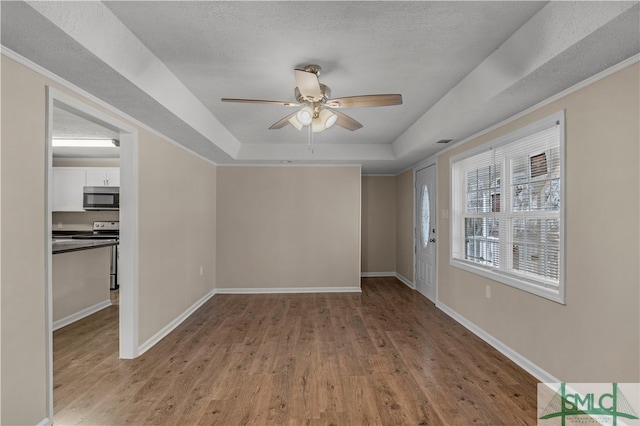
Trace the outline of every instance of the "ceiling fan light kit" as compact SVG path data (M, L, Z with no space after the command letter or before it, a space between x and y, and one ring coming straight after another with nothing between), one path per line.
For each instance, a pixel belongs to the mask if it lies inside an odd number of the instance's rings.
M303 126L303 125L297 118L297 114L292 116L291 116L288 121L293 126L298 130L302 130Z
M296 117L299 122L303 125L310 125L314 116L314 112L312 108L310 106L306 106L297 112Z
M336 123L337 119L337 115L327 109L324 109L320 111L319 115L319 119L321 120L325 127L327 129L331 127Z
M333 109L363 107L402 105L402 95L396 94L364 95L330 99L331 89L327 86L319 82L318 77L322 68L318 65L310 64L301 69L295 69L294 74L296 82L294 93L297 102L228 98L221 98L222 102L230 102L272 104L286 106L303 107L298 111L288 115L272 125L269 129L279 129L289 124L299 130L305 126L309 126L310 150L312 145L311 136L312 132L321 132L331 127L335 124L348 130L354 131L362 127L360 123L345 114Z
M326 127L324 123L318 118L314 118L311 125L311 128L314 133L322 132L322 131L326 130Z

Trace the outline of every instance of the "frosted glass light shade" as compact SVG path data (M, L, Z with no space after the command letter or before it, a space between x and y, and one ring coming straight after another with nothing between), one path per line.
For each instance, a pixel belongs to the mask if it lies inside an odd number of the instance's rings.
M294 115L288 120L290 124L298 130L301 130L303 126L303 124L297 119L296 115Z
M337 120L337 115L330 111L331 110L323 109L319 114L319 118L322 122L325 128L327 129L334 125Z
M315 118L314 120L313 118L311 125L313 133L314 132L321 132L325 130L326 130L326 126L320 118Z
M313 119L313 110L308 106L304 106L301 110L297 112L296 117L299 122L303 125L310 125Z

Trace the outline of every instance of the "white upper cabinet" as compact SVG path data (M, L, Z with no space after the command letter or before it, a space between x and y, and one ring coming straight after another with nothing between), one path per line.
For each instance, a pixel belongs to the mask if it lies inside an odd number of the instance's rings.
M94 167L90 168L86 168L86 186L119 186L120 182L119 175L119 168L105 168Z
M107 186L120 186L120 172L119 168L109 168L107 169L106 170L106 176Z
M53 180L53 202L52 211L83 211L83 187L85 184L85 169L73 167L54 167L52 172Z
M119 186L120 182L119 167L53 167L52 173L53 199L52 211L64 211L68 212L79 211L84 211L83 206L83 186Z

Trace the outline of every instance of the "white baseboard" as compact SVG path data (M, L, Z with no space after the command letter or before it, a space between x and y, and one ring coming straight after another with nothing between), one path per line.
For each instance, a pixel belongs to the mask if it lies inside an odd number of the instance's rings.
M39 422L36 426L50 426L52 424L49 418L45 418Z
M395 277L410 288L416 290L415 284L403 276L396 272L361 272L361 277L365 278L368 277Z
M361 272L361 277L395 277L397 273L393 272Z
M361 287L292 287L290 288L215 288L215 294L267 294L290 293L350 293L354 292L361 293Z
M445 313L486 342L533 376L544 383L561 383L561 381L540 367L497 339L475 324L440 301L437 301L436 306Z
M138 348L138 356L143 354L166 336L185 320L194 312L211 298L217 291L212 290L209 292L176 318L160 330Z
M106 300L99 303L84 309L80 311L56 321L53 322L52 327L53 331L57 330L92 314L112 305L111 300Z
M395 273L394 276L399 280L410 288L415 290L416 288L414 283L403 276L401 274Z

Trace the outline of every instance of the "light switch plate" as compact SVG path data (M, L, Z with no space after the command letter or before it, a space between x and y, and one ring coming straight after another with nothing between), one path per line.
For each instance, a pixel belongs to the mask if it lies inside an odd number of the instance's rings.
M449 213L448 209L442 209L441 211L441 215L442 219L448 219L449 217Z

